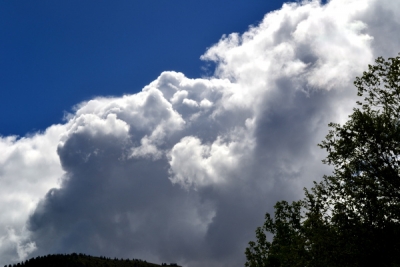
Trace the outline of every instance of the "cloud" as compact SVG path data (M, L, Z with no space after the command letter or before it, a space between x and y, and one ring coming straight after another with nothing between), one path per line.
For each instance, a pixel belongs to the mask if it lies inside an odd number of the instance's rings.
M29 214L34 211L40 199L52 188L57 188L59 185L59 180L64 172L61 167L59 158L56 152L57 145L61 135L65 130L64 125L55 125L50 127L44 132L18 139L16 136L0 137L0 179L1 183L0 190L0 261L5 264L14 261L21 260L34 250L35 246L34 242L29 239L29 233L25 226Z
M254 230L262 223L265 211L271 212L275 202L282 199L293 200L302 197L302 189L332 170L320 162L325 154L317 146L327 133L327 123L345 121L355 102L356 92L352 82L378 56L395 56L400 43L395 34L400 22L396 15L400 6L389 1L333 0L323 6L317 1L284 4L281 9L267 14L260 24L249 28L246 33L226 35L200 58L215 62L216 70L212 77L190 79L178 72L164 72L139 93L111 98L98 98L79 104L64 125L51 126L43 133L20 139L3 137L0 144L6 153L1 155L0 176L5 186L1 196L2 209L0 243L0 258L8 260L41 254L78 252L115 257L141 258L157 262L178 262L185 266L243 266L246 243L254 238Z

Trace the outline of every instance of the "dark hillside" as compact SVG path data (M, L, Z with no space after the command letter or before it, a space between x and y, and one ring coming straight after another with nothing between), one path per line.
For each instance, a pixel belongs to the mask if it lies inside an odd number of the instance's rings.
M171 266L163 264L161 265L147 262L142 260L136 259L128 260L130 259L120 259L114 258L114 259L103 257L95 257L83 254L78 254L74 253L66 255L61 254L42 256L36 257L17 264L10 265L6 265L3 267L152 267L167 266ZM171 265L176 266L178 265Z

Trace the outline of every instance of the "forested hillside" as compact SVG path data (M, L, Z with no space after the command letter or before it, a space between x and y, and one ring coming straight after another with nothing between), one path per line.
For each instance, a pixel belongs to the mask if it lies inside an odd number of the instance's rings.
M66 267L147 267L170 266L179 266L174 264L168 264L162 263L161 265L147 262L139 259L123 259L100 257L96 257L83 254L78 254L75 253L66 255L62 254L42 256L35 257L20 263L14 264L5 265L4 267Z

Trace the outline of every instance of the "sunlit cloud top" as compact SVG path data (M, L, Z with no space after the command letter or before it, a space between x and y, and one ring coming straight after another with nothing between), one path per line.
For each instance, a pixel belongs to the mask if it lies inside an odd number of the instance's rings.
M261 22L242 34L233 33L225 36L205 52L200 59L215 62L216 68L213 76L191 79L178 72L166 71L136 94L113 97L100 97L78 104L63 124L50 126L45 132L19 139L8 137L1 138L0 172L2 187L0 211L0 257L3 264L41 254L79 252L113 257L140 258L156 262L178 262L184 266L243 266L245 246L254 238L254 230L262 223L265 212L270 211L277 200L295 200L302 196L302 189L332 170L321 163L325 154L317 146L327 133L329 121L343 122L356 102L356 90L351 83L378 56L395 56L400 43L395 31L400 25L397 15L400 5L387 1L355 1L333 0L323 6L317 1L284 4L281 9L267 14Z

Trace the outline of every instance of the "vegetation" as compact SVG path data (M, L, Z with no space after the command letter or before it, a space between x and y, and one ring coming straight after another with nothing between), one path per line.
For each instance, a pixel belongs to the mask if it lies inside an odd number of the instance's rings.
M358 95L364 98L353 111L345 125L330 123L331 130L319 146L329 152L323 163L333 165L334 170L331 175L323 177L322 182L314 182L314 186L309 190L305 189L304 199L290 203L283 201L277 202L275 206L274 219L268 212L265 217L265 223L256 230L256 241L251 241L245 252L247 260L245 267L277 267L362 266L400 266L400 56L386 60L380 56L361 77L357 77L354 83L358 90ZM136 259L130 260L95 257L74 253L69 255L51 255L33 258L24 262L3 267L45 267L49 266L66 267L139 267L176 266L163 264L159 265ZM269 242L268 233L273 238Z
M152 263L137 259L120 259L114 258L114 259L103 257L95 257L83 254L78 254L75 253L66 255L61 254L42 256L36 257L17 264L11 265L6 265L3 267L148 267L171 266L178 266L176 265L168 265L164 264L160 265Z
M349 117L348 122L343 125L335 123L328 124L332 129L319 146L327 151L329 156L322 162L334 166L332 175L323 177L322 182L314 184L310 191L306 189L304 199L290 204L285 201L276 202L274 219L267 212L264 225L256 230L256 242L251 241L245 253L247 258L246 267L274 266L400 266L400 101L400 56L386 60L380 56L361 77L357 77L354 83L358 90L358 96L364 96L363 100L357 102L358 106ZM272 237L271 242L267 238L268 232Z

